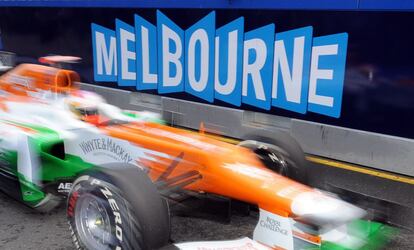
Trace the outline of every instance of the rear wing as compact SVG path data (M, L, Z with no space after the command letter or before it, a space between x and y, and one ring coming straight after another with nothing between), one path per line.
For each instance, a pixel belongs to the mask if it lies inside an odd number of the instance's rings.
M78 63L81 61L81 57L71 56L51 55L50 56L46 56L42 57L39 58L39 62L45 64L49 65L56 68L66 69L70 69L71 67L68 65Z

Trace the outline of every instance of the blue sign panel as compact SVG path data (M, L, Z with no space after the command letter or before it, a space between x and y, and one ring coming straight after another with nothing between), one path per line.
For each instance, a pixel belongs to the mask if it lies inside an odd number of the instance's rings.
M159 74L158 81L158 92L161 93L183 92L184 88L184 31L160 11L157 11L158 54L158 70Z
M190 94L210 102L213 102L214 98L214 67L215 45L215 12L212 12L185 31L185 46L186 50L185 65L185 91Z
M136 86L136 68L135 35L135 31L134 27L116 18L116 26L117 46L117 50L118 82L119 86Z
M117 51L116 36L114 31L93 23L92 22L91 26L93 53L94 75L94 80L102 82L113 82L117 81Z
M304 114L307 110L308 91L309 81L309 73L312 45L312 27L308 27L277 33L275 39L275 47L273 67L272 105L284 109Z
M274 38L275 28L274 23L246 33L245 36L243 57L244 59L243 63L242 94L242 102L253 106L268 110L270 109L271 105L272 74Z
M135 31L136 49L137 53L136 56L137 76L136 89L139 90L157 89L158 80L157 69L157 45L156 47L157 39L157 31L156 27L141 17L135 14Z
M311 70L309 84L309 99L308 110L317 113L338 118L340 116L342 101L342 96L345 70L348 33L338 34L314 38L313 43Z
M216 30L215 47L215 68L214 72L215 82L214 86L215 92L215 99L237 106L241 106L242 75L243 69L243 57L244 35L244 18L240 17Z

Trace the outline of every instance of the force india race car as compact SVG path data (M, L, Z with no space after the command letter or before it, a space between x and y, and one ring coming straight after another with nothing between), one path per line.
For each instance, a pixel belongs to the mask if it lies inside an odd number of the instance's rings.
M337 198L306 186L285 176L304 181L306 175L304 154L297 143L285 133L269 133L261 131L254 135L250 135L238 145L230 144L207 135L164 125L155 118L141 113L125 112L109 104L95 94L77 89L78 76L75 72L41 65L22 64L0 77L1 98L0 103L0 186L3 191L40 211L48 211L63 201L67 201L67 215L75 246L79 249L155 249L168 246L170 242L170 225L169 204L179 203L190 196L201 197L211 195L227 198L257 208L259 212L258 221L252 236L259 247L278 249L376 249L387 240L386 233L391 227L363 219L365 212L361 209Z

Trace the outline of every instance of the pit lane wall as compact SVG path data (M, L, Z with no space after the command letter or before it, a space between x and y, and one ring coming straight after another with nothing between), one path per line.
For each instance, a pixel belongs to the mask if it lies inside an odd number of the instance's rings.
M413 4L407 1L365 0L328 1L324 0L302 1L253 1L242 0L232 1L14 1L0 2L1 48L18 54L17 62L35 61L37 57L47 54L73 55L83 57L83 63L73 66L81 75L83 81L93 84L82 86L105 95L109 101L124 108L137 109L151 109L162 113L176 125L195 128L203 121L207 127L231 137L238 137L258 127L269 129L283 129L290 132L299 142L307 153L318 155L407 175L414 176L414 158L411 153L414 147L414 71L414 51Z

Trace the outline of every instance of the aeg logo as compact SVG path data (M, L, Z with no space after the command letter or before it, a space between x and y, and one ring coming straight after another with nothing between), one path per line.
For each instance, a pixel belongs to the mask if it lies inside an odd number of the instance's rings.
M137 90L157 89L159 94L178 92L185 92L210 102L216 99L237 106L248 104L268 111L272 106L304 114L309 111L335 117L340 117L348 35L343 33L317 37L312 36L313 28L310 26L282 32L275 34L275 24L270 24L245 33L243 16L215 30L215 11L209 14L184 31L160 11L157 11L157 27L135 14L135 22L132 26L117 19L115 23L115 31L92 23L92 34L95 80L102 82L118 82L118 86L136 86Z

